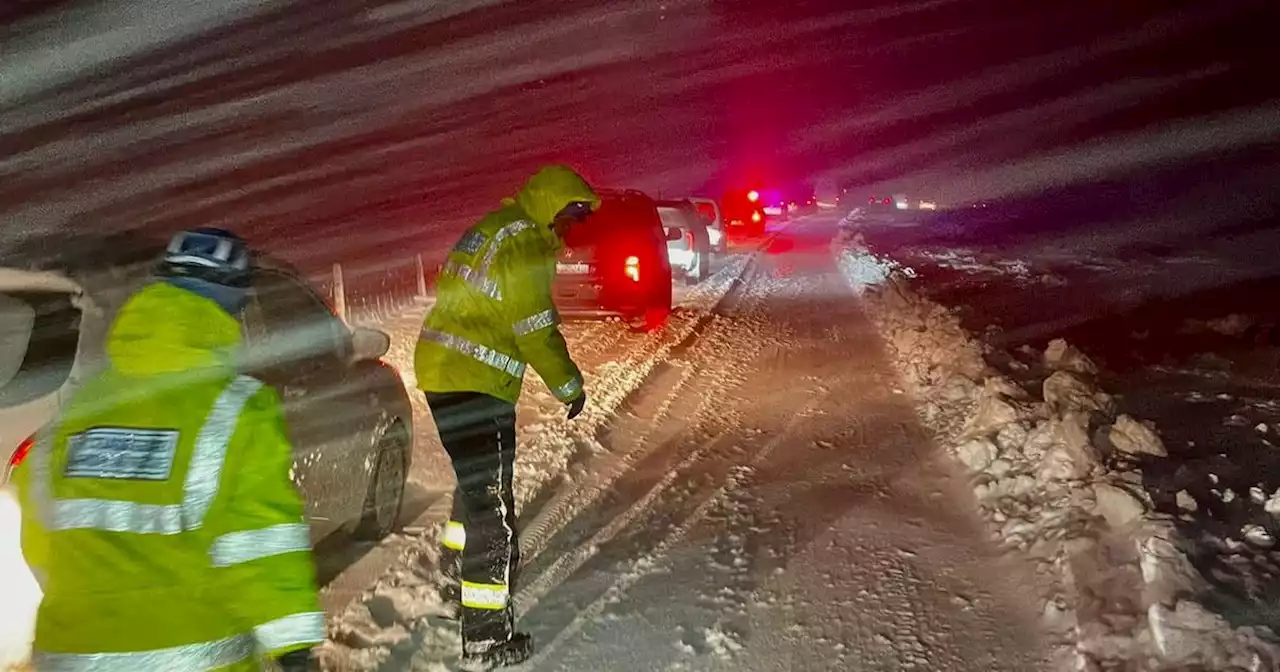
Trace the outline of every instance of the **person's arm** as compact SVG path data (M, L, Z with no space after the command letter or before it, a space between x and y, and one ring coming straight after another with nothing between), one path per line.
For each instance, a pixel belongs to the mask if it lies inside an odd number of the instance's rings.
M580 371L570 356L567 344L558 327L560 320L552 299L552 286L555 270L553 252L533 233L517 236L505 242L497 257L497 263L502 277L503 311L509 318L522 359L536 371L560 402L569 403L583 396L583 379Z
M289 475L293 464L292 448L286 434L280 403L275 390L264 386L244 406L222 475L223 488L228 489L225 510L210 549L211 563L223 573L231 592L225 597L229 608L253 632L259 655L277 658L294 651L309 649L325 640L324 615L320 607L311 550L309 526L304 515L303 502Z

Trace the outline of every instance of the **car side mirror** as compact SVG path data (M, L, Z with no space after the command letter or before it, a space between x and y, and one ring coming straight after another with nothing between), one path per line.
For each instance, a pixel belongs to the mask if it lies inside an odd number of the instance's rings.
M377 360L386 355L390 348L391 340L388 334L380 330L363 327L355 327L352 332L350 353L352 361L356 362Z
M665 239L669 242L674 242L682 240L684 236L684 232L678 228L670 228L666 230Z

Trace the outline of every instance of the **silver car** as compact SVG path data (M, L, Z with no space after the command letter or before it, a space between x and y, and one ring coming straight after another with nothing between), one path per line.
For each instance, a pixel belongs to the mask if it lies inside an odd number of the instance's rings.
M399 516L413 447L412 409L399 372L381 360L391 343L383 331L345 325L296 270L274 259L260 258L244 319L246 371L279 390L289 433L296 452L292 477L304 495L315 541L345 527L361 538L376 539L391 533ZM24 457L34 431L51 419L79 383L102 366L106 328L124 298L141 285L142 278L108 283L75 280L61 272L0 268L0 455L5 456L4 482ZM108 288L89 292L84 287Z
M712 244L707 224L691 201L687 200L656 201L658 213L667 232L680 232L680 236L672 236L668 243L668 257L674 276L683 276L687 285L693 285L704 281L711 276L711 260Z

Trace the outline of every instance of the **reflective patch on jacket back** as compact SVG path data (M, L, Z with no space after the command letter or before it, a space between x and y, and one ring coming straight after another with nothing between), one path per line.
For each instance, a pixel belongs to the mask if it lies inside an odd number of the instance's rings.
M104 428L100 427L70 436L67 441L67 461L64 473L66 478L123 479L158 481L167 480L170 476L180 435L177 430L154 430L127 428Z
M477 231L468 231L458 242L453 249L453 251L473 255L477 253L483 246L488 238L484 234Z

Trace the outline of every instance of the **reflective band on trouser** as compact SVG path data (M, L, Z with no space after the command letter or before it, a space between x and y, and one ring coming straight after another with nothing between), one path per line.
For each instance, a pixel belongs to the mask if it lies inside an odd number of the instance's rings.
M561 401L568 401L574 398L582 391L583 387L582 380L576 377L553 390L553 394Z
M53 653L34 650L32 658L34 669L44 672L117 672L165 671L204 671L230 666L250 658L254 655L254 640L245 634L227 639L148 651L83 654Z
M507 586L500 584L487 584L462 581L462 607L489 610L501 610L507 607L509 592Z
M52 477L49 463L52 441L42 444L31 458L33 497L42 518L50 530L90 529L113 532L172 535L199 528L216 494L227 450L244 405L261 388L262 382L247 376L239 376L226 387L217 399L197 436L185 479L182 504L166 505L144 504L122 500L82 499L58 499L51 497Z
M497 283L482 272L464 264L450 261L444 265L443 272L461 279L477 291L497 301L501 301L502 297Z
M259 652L263 654L287 648L318 644L324 641L326 636L323 612L302 612L271 621L254 628L254 637L257 641Z
M462 551L465 547L466 534L464 525L456 521L449 521L446 526L442 538L442 545L446 548L457 551Z
M516 336L524 336L542 329L554 326L560 323L559 315L555 309L549 309L517 321L513 325L513 331Z
M309 525L303 524L280 524L266 528L228 533L215 539L210 552L212 563L215 567L225 567L281 554L311 550Z
M522 377L525 370L525 364L506 355L495 351L485 346L473 343L466 339L439 331L424 327L420 335L421 339L438 343L450 349L470 357L517 378Z

